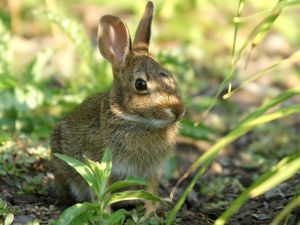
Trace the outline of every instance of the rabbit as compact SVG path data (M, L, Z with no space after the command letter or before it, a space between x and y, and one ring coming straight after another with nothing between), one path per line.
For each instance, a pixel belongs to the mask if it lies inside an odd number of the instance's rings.
M113 75L113 82L111 90L105 93L98 93L89 97L56 125L53 131L51 142L53 171L55 178L55 187L56 193L61 202L68 203L80 202L93 200L93 193L81 176L64 162L54 156L53 153L61 153L80 160L85 156L93 160L101 161L105 147L111 149L113 166L110 181L112 182L124 179L129 176L136 176L146 179L150 184L150 190L155 191L164 161L173 150L175 145L180 119L184 116L185 109L180 92L171 72L158 63L149 52L149 45L154 7L153 1L148 1L143 16L140 21L132 44L128 29L125 23L117 17L110 15L103 16L100 20L98 30L98 44L99 50L103 57L111 63Z

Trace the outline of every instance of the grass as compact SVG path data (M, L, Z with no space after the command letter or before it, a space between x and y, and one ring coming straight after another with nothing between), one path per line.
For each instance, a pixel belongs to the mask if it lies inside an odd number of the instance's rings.
M153 221L170 224L174 222L187 197L218 155L239 138L261 127L268 127L270 122L289 117L300 112L300 107L295 97L299 96L300 88L292 81L299 79L299 71L294 65L299 62L299 35L298 23L292 12L298 7L300 2L295 0L263 1L248 1L238 0L231 4L225 4L221 0L209 1L188 1L178 0L168 3L161 0L157 0L153 34L153 52L161 62L173 71L182 91L187 107L187 115L182 122L181 135L199 141L207 142L212 145L204 154L193 162L189 169L178 181L173 194L184 179L192 179L166 219L153 214ZM68 0L63 4L58 1L50 0L43 2L35 0L26 0L19 4L7 4L0 12L0 144L0 173L2 177L10 176L15 177L20 192L47 194L47 190L39 188L44 175L33 177L27 176L39 160L48 160L48 150L44 140L49 138L54 123L91 93L106 90L110 87L112 79L110 67L106 61L95 57L98 53L95 45L83 26L84 19L75 18L72 2ZM224 224L249 199L262 194L292 176L299 171L299 149L294 148L286 154L277 154L274 161L280 161L269 170L264 172L257 181L243 192L216 221L215 224ZM120 4L105 0L98 2L90 0L82 0L77 3L94 4L123 12L130 13L129 28L135 23L145 4L133 4L129 1L124 1ZM260 84L263 79L267 79L269 83L259 103L244 109L233 100L253 84ZM264 50L267 40L275 34L286 40L291 50L286 54L269 54L267 63L260 65L258 59L265 59ZM17 145L20 136L33 141L37 153L24 154L17 147L14 151L12 146ZM295 197L274 219L273 224L277 224L290 214L299 203L299 195ZM76 215L98 207L90 203L84 203L64 212L61 218L71 218L68 214ZM142 207L132 212L126 212L132 219L132 223L148 224ZM1 214L8 225L12 221L14 212L2 211L8 208L2 203ZM30 42L36 34L41 40L43 36L50 37L50 44L39 46L36 41ZM22 55L22 47L24 43L37 49L34 53ZM275 74L279 74L283 88L278 88ZM216 192L223 187L217 181L213 182ZM241 112L230 115L226 107ZM124 211L115 216L122 222ZM37 34L30 33L30 25L37 30ZM138 197L131 193L126 193L127 197ZM59 61L67 62L62 67ZM269 144L262 141L258 144ZM271 92L275 87L276 93ZM71 54L62 55L67 52Z

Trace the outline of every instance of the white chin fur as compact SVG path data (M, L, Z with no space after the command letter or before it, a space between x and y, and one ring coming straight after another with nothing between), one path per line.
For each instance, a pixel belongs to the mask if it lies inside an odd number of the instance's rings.
M147 127L156 128L162 128L166 127L170 125L175 122L173 120L169 120L151 119L147 119L138 115L135 115L121 112L119 109L113 108L112 109L113 113L119 117L127 121L134 122L141 124L142 124Z

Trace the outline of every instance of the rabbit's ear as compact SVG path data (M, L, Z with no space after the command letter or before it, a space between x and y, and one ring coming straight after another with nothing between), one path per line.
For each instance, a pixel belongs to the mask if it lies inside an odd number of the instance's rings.
M133 48L139 50L144 50L148 51L149 44L151 33L151 24L153 16L154 8L154 4L152 1L148 1L146 7L144 14L138 26L135 36L134 41Z
M119 66L123 64L125 60L126 56L130 50L131 46L130 34L125 24L117 17L109 15L101 17L98 29L98 47L101 54L113 64L113 66Z

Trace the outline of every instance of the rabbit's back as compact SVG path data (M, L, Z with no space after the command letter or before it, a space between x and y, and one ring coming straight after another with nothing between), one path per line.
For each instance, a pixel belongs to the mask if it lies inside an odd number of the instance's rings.
M108 93L99 93L89 97L81 104L76 108L64 119L57 124L53 132L51 143L52 151L64 154L69 155L78 159L82 159L84 154L85 156L94 158L96 154L94 153L98 152L99 157L98 155L97 159L101 159L101 153L103 142L101 135L101 129L100 117L101 111L105 108L106 100L108 96ZM90 153L94 152L92 156Z

